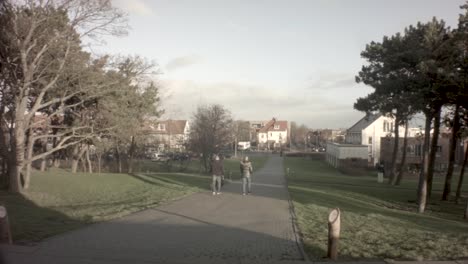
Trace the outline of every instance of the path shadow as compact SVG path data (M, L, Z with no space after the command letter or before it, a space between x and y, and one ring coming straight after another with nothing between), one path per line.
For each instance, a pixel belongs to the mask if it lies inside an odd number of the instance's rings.
M41 243L39 248L33 252L13 252L9 251L5 253L5 263L32 263L41 264L68 263L72 264L85 263L225 263L281 263L281 261L301 261L302 259L295 241L283 239L262 233L239 228L220 225L180 214L158 209L151 209L125 218L92 225L51 238Z
M89 223L89 219L73 219L62 213L48 208L40 207L24 196L20 194L14 194L4 191L0 191L0 203L7 209L13 241L13 245L8 245L4 244L0 246L0 263L5 263L6 248L15 251L32 251L42 239L68 231L77 229Z

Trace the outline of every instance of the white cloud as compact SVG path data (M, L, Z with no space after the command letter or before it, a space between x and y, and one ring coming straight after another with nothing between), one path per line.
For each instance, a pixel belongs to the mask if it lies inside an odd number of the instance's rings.
M178 69L190 66L191 65L196 64L202 61L202 57L195 55L189 55L185 56L179 57L173 59L166 64L165 69L168 71L175 71Z
M310 88L315 90L330 89L349 88L356 85L355 79L355 75L346 73L333 72L329 71L320 71L311 75L311 76L308 80L309 84L308 85Z
M336 100L333 96L326 94L318 94L314 91L306 88L290 90L284 89L274 89L266 87L249 85L231 82L209 83L203 83L186 80L163 80L162 84L163 88L163 106L166 110L166 118L190 118L198 105L218 103L224 106L231 111L235 119L254 120L266 120L273 117L303 123L313 128L338 128L350 126L360 118L362 114L354 110L352 104Z
M152 15L154 13L150 6L148 5L147 1L143 0L134 0L130 1L126 0L114 0L113 3L116 7L120 8L127 12L131 14L146 16Z

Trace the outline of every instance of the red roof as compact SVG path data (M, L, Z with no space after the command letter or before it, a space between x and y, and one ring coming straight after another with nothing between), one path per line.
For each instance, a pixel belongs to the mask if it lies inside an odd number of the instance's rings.
M150 125L150 132L156 134L184 134L184 132L187 122L187 120L165 120L163 121L158 121L156 122L152 125ZM159 124L163 124L164 126L164 130L158 130L158 126Z
M272 119L263 127L259 130L259 133L265 133L271 131L287 131L288 129L288 121L285 121Z

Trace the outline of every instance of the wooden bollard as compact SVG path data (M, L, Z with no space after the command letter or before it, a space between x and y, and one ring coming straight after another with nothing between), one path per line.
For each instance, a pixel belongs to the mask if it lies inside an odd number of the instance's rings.
M332 259L333 260L337 260L338 256L338 244L340 233L340 223L341 225L340 216L340 212L339 208L334 208L330 213L328 219L328 228L329 232L328 237L328 258Z
M8 217L7 211L5 207L4 206L0 206L0 244L3 243L13 244L12 243L12 239L10 227Z

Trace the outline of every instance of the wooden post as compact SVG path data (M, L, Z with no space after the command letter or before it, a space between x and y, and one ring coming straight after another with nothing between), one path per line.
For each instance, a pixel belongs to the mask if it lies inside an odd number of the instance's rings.
M338 256L338 244L340 233L340 227L341 223L340 218L340 212L339 208L334 208L330 213L328 219L328 227L329 231L328 242L328 258L332 259L333 260L337 260Z
M12 239L9 222L8 219L8 215L5 207L4 206L0 206L0 244L3 243L12 244Z

